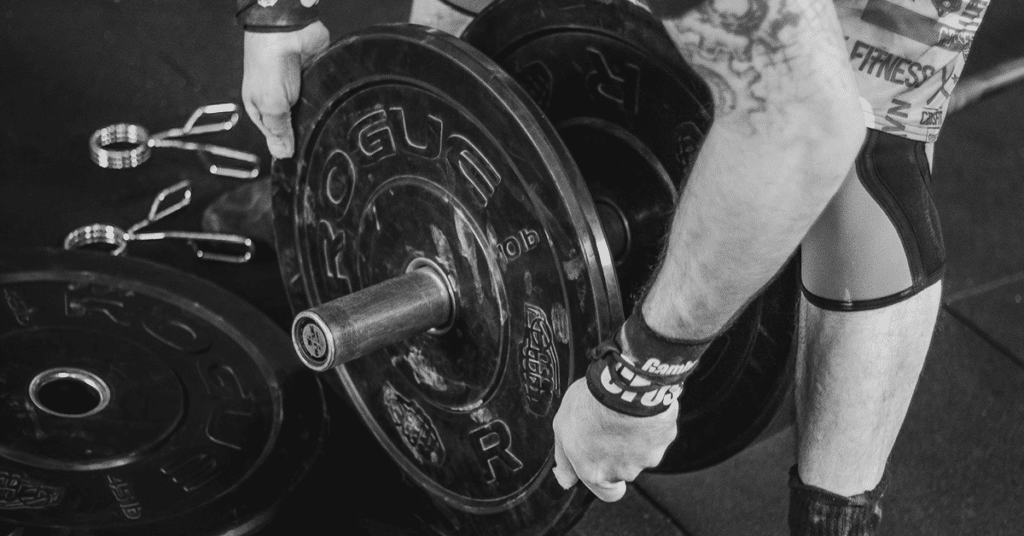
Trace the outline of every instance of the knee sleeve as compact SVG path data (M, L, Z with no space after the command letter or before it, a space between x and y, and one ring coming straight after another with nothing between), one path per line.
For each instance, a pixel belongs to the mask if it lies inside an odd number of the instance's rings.
M870 130L854 166L841 188L802 242L802 278L805 297L815 306L829 310L854 311L881 308L907 299L941 279L944 266L945 254L937 212L930 191L931 174L925 143Z

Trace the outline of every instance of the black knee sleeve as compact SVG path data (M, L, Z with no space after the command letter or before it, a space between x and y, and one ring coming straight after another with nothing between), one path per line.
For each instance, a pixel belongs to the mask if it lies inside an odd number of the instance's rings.
M924 142L908 139L874 130L869 131L855 164L858 178L866 191L887 217L899 237L911 277L910 285L902 291L883 296L861 297L856 296L846 300L818 296L804 287L804 295L810 303L822 309L840 311L860 311L882 308L908 299L939 281L944 276L945 252L937 210L930 191L931 173Z

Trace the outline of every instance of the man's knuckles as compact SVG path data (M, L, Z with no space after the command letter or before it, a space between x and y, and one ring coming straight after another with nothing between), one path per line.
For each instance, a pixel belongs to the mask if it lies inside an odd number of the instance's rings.
M584 463L578 464L574 463L574 469L578 478L585 483L588 487L605 485L609 480L608 476L609 472L605 468L594 463Z
M624 495L626 491L626 486L625 482L620 481L613 483L607 482L601 483L597 483L587 486L599 499L605 502L615 502L621 499Z
M291 104L287 96L280 92L263 92L254 96L253 101L253 105L263 117L265 121L277 121L289 119L290 115Z
M618 479L627 482L633 482L647 466L635 466L622 471L618 475Z

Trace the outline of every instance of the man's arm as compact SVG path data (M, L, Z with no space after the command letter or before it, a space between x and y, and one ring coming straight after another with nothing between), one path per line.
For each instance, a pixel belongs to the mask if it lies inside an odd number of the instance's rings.
M644 316L655 331L675 338L702 339L717 332L778 271L839 187L862 143L864 128L857 90L847 59L841 31L831 0L710 0L684 14L663 21L685 59L707 81L715 100L715 120L699 155L673 221L664 261L643 306Z
M847 64L838 20L830 0L709 0L686 13L662 18L682 54L711 87L716 105L715 119L678 205L662 264L638 315L634 313L617 337L619 349L590 364L587 375L569 387L554 420L556 477L565 488L579 479L602 500L615 501L625 493L625 481L633 480L642 469L656 465L675 436L679 386L713 335L778 271L838 189L863 140L864 129L855 82ZM650 358L671 364L678 374L663 378L639 366Z

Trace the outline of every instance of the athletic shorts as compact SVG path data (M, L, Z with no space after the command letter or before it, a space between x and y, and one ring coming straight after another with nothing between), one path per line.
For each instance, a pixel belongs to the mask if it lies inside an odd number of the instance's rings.
M936 141L944 119L950 95L958 80L990 0L835 0L836 9L846 42L851 67L858 85L867 127L891 134L927 142Z

